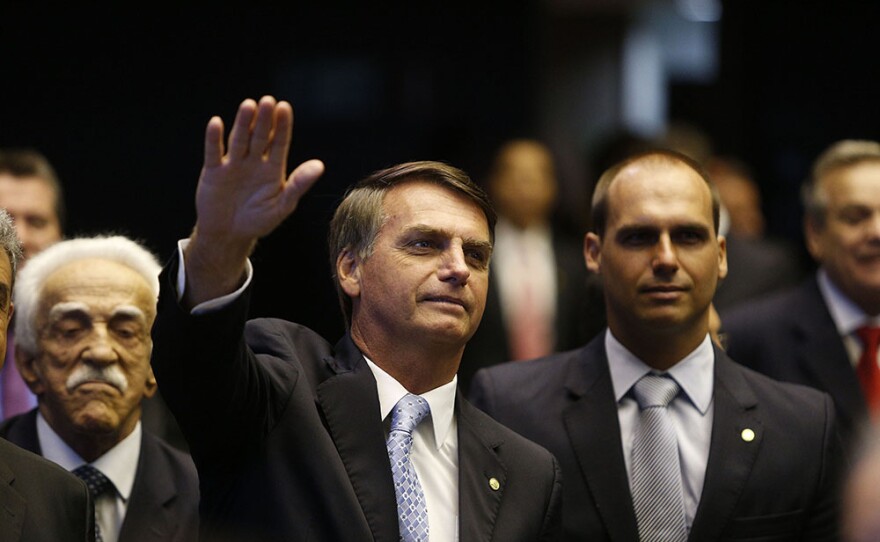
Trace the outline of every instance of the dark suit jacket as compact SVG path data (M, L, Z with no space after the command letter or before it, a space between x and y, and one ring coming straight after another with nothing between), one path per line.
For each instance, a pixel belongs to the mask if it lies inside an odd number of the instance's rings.
M0 438L0 540L7 542L81 542L94 540L94 512L85 483L55 464Z
M716 350L713 430L703 491L689 539L698 542L722 540L836 540L836 486L840 461L832 402L828 396L804 387L778 383L733 363L723 352ZM499 421L549 449L559 459L565 479L563 499L564 532L567 540L614 541L638 541L637 529L622 449L617 409L604 344L603 334L583 348L530 362L500 365L479 372L472 383L472 401ZM751 443L741 439L741 432L748 427L757 435Z
M165 397L187 437L201 480L203 534L208 538L226 540L399 541L396 502L375 380L360 351L347 335L334 348L309 329L282 320L266 319L249 322L243 338L249 291L223 310L192 317L177 304L173 279L176 275L176 257L163 273L158 315L153 330L153 367ZM456 402L459 445L459 529L461 541L515 541L554 540L559 535L561 488L558 464L547 451L506 429L459 397ZM501 483L493 489L491 478Z
M867 407L859 382L840 336L819 290L815 275L797 287L769 298L744 305L721 315L722 329L728 334L728 353L740 363L778 380L807 385L829 393L834 401L846 449L850 452L868 418Z
M158 439L147 431L143 431L140 455L134 484L120 532L119 542L188 542L196 540L198 535L198 505L199 499L197 474L191 458ZM0 427L0 436L33 453L41 454L36 427L37 409L7 420Z
M581 244L574 244L555 234L553 242L557 282L555 326L556 338L553 351L567 350L583 344L605 327L603 292L598 277L587 274ZM503 317L498 281L500 271L494 267L490 277L485 311L479 327L465 349L458 375L460 387L467 393L471 379L479 369L511 360L510 341Z

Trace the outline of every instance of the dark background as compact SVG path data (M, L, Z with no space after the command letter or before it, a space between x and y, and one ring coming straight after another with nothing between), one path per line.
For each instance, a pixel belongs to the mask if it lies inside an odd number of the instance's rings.
M565 110L552 91L565 85L552 69L572 50L616 50L642 1L510 1L502 3L445 2L430 9L397 2L344 7L327 2L288 2L286 7L234 4L166 8L137 6L64 9L6 3L0 8L0 147L35 146L51 159L65 185L69 236L114 231L138 238L165 260L194 223L193 198L200 167L204 123L216 113L229 123L241 99L269 94L291 101L296 112L291 163L318 156L327 164L327 174L304 199L296 214L260 244L253 258L257 273L254 313L300 320L335 340L342 328L325 249L326 224L346 185L374 170L407 160L432 159L452 162L481 180L492 150L505 138L528 135L572 143L560 170L565 198L559 212L577 224L585 204L585 189L598 173L590 170L590 139L558 130L546 118L548 109ZM878 6L873 2L789 2L734 0L725 2L718 46L719 71L710 82L671 82L668 89L668 117L695 123L707 131L719 152L736 155L751 165L761 183L771 234L800 241L800 211L796 191L815 155L841 137L880 139L877 55ZM593 103L612 119L603 129L613 128L621 106L612 93L606 103ZM613 80L614 62L604 72Z

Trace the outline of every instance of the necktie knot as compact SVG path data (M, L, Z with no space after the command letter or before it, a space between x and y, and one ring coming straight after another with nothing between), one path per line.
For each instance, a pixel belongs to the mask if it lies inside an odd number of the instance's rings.
M84 465L74 469L73 473L81 479L87 484L90 494L93 500L99 496L111 490L115 490L113 483L98 469L90 465Z
M640 379L634 386L634 394L640 409L655 407L665 408L678 394L680 390L678 383L670 377L662 375L651 374L647 374Z
M430 411L429 403L421 397L413 394L406 394L394 407L392 411L391 424L391 432L403 431L410 434L427 415Z

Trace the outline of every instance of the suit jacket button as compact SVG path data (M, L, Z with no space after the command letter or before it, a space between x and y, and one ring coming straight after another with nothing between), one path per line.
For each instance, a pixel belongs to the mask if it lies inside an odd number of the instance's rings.
M489 479L489 487L494 491L498 491L500 488L500 484L498 480L493 477Z
M752 429L746 428L741 433L741 437L743 441L748 442L752 442L756 436L754 431Z

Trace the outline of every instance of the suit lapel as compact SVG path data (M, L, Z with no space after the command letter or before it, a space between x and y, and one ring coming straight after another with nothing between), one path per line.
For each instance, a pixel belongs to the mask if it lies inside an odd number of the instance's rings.
M396 498L391 475L391 468L380 419L381 415L375 380L362 356L347 335L337 347L337 358L325 360L337 374L327 379L317 387L317 396L319 405L326 421L327 427L345 467L366 519L376 541L398 542L399 538Z
M3 540L8 540L12 542L20 540L27 507L27 504L21 495L13 489L12 484L15 479L15 474L2 459L0 454L0 531L3 535Z
M715 354L714 401L714 414L710 449L701 498L689 539L694 540L717 540L722 530L733 513L737 502L746 483L763 440L763 427L756 409L757 399L732 361L716 347ZM749 428L752 432L754 440L749 440L742 433Z
M474 407L457 395L456 402L459 444L459 540L491 540L506 484L506 470L497 457L496 449L502 442L502 438L492 425L481 424L473 414Z
M804 369L818 388L823 389L835 398L838 417L844 426L851 427L867 417L867 407L856 374L831 316L818 288L817 282L813 280L806 285L802 305L793 314L794 322L792 343L797 349L797 359L801 360Z
M170 539L177 522L166 505L178 495L172 472L160 451L155 439L147 433L143 432L135 480L126 514L120 532L120 540L131 538L147 541L152 540L158 542Z
M583 352L578 362L572 364L565 383L574 401L563 411L564 424L582 474L603 523L611 540L638 540L637 528L623 455L617 409L607 359L604 348L604 334L600 334Z

